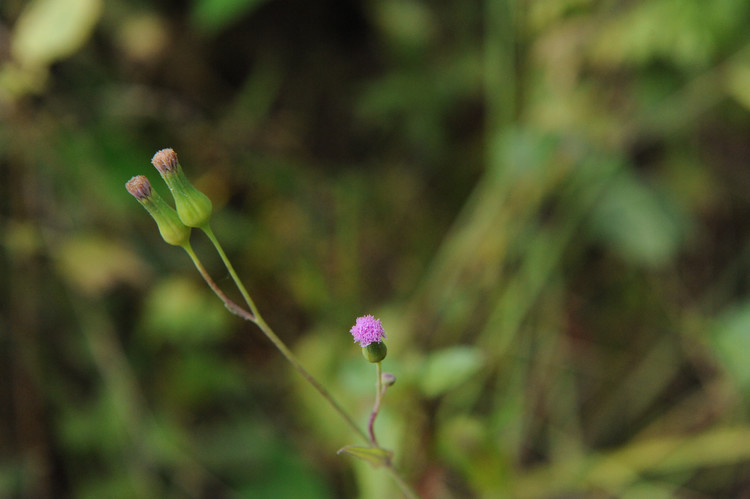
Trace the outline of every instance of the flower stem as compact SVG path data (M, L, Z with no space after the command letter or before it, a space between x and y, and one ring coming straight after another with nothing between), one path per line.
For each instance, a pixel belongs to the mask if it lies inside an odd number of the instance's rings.
M262 318L256 315L254 322L281 353L303 377L307 381L316 389L319 393L339 414L355 432L367 441L368 439L364 432L360 429L345 410L341 407L324 387L303 367L292 352L287 347L283 341L279 338Z
M275 333L262 317L244 285L236 273L230 261L226 255L221 245L208 224L201 228L210 239L251 311L250 313L239 307L230 300L226 296L213 282L191 249L188 252L206 281L225 304L229 310L244 319L255 323L264 334L303 378L315 388L318 392L358 435L366 441L369 441L367 436L351 417L335 400L330 394L301 364L296 357L286 345ZM240 313L234 309L240 309Z
M318 392L329 404L363 440L368 441L375 447L379 448L374 433L374 420L378 413L384 390L382 381L381 362L376 363L377 369L377 387L375 403L369 422L369 438L357 425L345 410L341 407L324 387L302 366L296 357L265 321L260 314L254 302L232 266L221 245L208 224L201 228L209 238L217 251L248 306L250 311L246 310L235 303L217 286L193 250L189 242L182 246L188 254L199 272L211 289L224 304L229 311L245 320L255 323L264 334L303 378L315 388ZM389 460L385 468L401 490L408 499L415 499L419 497L400 475Z
M375 447L379 447L374 432L374 421L378 414L383 393L382 378L382 371L381 362L377 362L376 365L377 380L376 385L376 394L374 406L369 419L368 427L371 444Z
M205 281L216 295L220 298L230 312L244 319L245 320L254 321L255 317L250 313L235 303L225 295L223 291L219 288L213 280L192 248L189 242L182 246L184 250L188 253L195 266Z
M210 227L211 226L207 223L200 228L207 236L209 238L230 274L234 282L250 309L253 315L257 318L262 320L256 306L242 282L235 271L233 266L224 251L223 248Z

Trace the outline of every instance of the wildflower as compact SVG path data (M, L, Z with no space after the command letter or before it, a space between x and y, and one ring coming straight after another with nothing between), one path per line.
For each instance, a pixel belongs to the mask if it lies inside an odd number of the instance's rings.
M382 361L388 352L385 344L382 340L386 339L386 334L379 319L376 319L371 315L361 317L357 318L355 325L350 330L355 342L359 342L362 347L363 355L369 362L376 363Z
M212 211L212 205L210 199L192 185L184 174L178 160L177 154L172 148L159 150L152 158L152 162L168 186L173 196L177 213L181 221L189 227L203 227L207 225Z
M171 245L182 246L188 243L191 229L182 223L174 209L169 206L158 193L152 190L151 184L145 176L136 176L126 183L126 188L150 214L157 224L161 235L164 240Z
M361 347L365 347L371 343L376 342L380 342L386 338L386 334L383 328L380 320L371 315L367 315L362 317L357 318L355 325L351 328L350 332L354 338L354 342L359 342Z

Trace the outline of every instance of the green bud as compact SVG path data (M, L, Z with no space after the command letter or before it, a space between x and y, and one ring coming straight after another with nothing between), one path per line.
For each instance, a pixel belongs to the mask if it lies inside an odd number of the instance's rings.
M126 183L126 188L130 194L134 196L139 202L149 213L156 222L162 237L167 243L177 246L183 246L188 242L191 229L181 222L177 214L156 192L152 190L150 183L145 176L136 176Z
M387 353L387 348L384 342L373 342L362 348L363 355L369 362L373 363L377 363L382 361L386 357Z
M396 382L396 378L394 374L389 372L384 372L381 376L381 380L383 384L387 387L393 386Z
M189 227L204 227L209 221L212 210L212 205L210 199L192 185L184 174L178 160L177 154L171 148L158 151L152 158L152 163L157 169L169 188L173 196L177 213L181 221Z

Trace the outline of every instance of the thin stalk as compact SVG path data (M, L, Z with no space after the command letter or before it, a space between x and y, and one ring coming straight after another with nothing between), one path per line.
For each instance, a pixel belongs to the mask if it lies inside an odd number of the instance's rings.
M243 297L250 308L250 313L235 304L215 285L201 264L194 252L186 248L201 274L217 295L225 304L229 310L246 320L254 322L286 359L318 392L358 435L366 441L370 441L367 436L356 424L351 417L335 400L330 394L301 364L292 352L265 321L260 314L252 299L237 274L219 242L208 225L202 228L213 244Z
M210 276L200 260L195 253L189 242L182 246L188 254L204 280L212 290L222 301L230 312L246 320L253 321L255 319L253 315L235 303L225 295L223 291L219 288Z
M254 302L250 296L247 290L235 271L233 266L224 251L220 243L214 234L208 223L206 223L201 229L207 236L209 238L230 274L235 284L255 317L262 321L261 317Z
M251 311L249 312L236 304L226 296L214 282L188 243L184 248L207 283L218 297L222 300L230 312L256 324L264 334L303 378L313 386L316 390L361 438L379 448L374 436L373 426L375 417L378 412L383 393L381 364L377 362L377 388L375 405L370 420L370 438L361 430L345 410L341 407L324 387L303 367L296 357L265 321L260 314L256 306L236 272L218 240L208 224L202 229L210 239ZM408 499L419 499L419 497L394 468L392 463L388 462L385 468L401 490Z
M381 362L377 362L376 365L377 378L375 403L369 419L368 430L369 430L370 440L371 444L375 447L379 447L374 432L374 421L378 414L383 393L382 382L382 372Z
M292 352L287 347L283 341L279 338L262 318L256 315L254 322L294 368L303 376L336 411L358 435L366 441L368 441L367 435L361 430L348 414L333 398L329 393L300 363Z
M379 411L380 406L387 387L383 385L382 376L382 363L377 361L376 366L377 379L376 386L376 394L374 406L370 416L368 428L370 437L371 444L376 448L380 448L375 436L374 429L374 423ZM418 499L419 496L415 492L401 476L395 468L389 458L384 466L406 497L410 499Z

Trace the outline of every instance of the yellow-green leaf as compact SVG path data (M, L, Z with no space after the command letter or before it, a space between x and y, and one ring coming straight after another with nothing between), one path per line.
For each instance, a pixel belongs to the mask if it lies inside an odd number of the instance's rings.
M735 64L729 67L726 73L726 87L727 93L735 99L747 109L750 109L750 66L746 63Z
M393 452L385 449L368 447L352 446L346 446L339 450L337 454L345 453L351 455L367 462L375 468L377 468L388 464L393 455Z
M70 55L79 49L89 37L101 15L102 7L102 0L34 0L28 4L19 17L12 37L12 54L23 66L44 66Z

